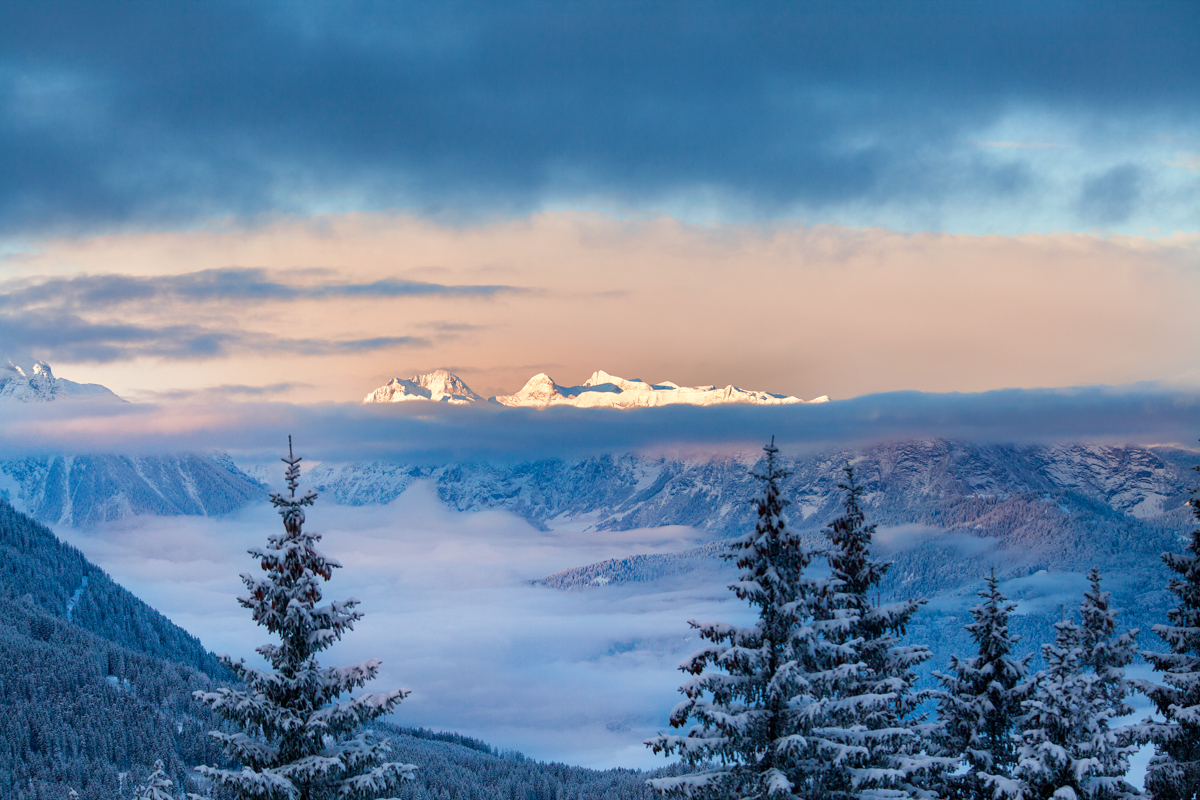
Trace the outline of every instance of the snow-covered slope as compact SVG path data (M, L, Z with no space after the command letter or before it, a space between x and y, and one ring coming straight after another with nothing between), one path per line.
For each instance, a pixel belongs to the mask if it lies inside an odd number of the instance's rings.
M46 363L23 354L9 354L0 359L0 401L45 402L71 397L102 401L123 402L115 393L103 386L96 384L82 384L54 376L50 366Z
M720 388L714 386L684 387L668 381L653 385L639 379L629 380L598 370L582 386L566 387L558 385L551 377L544 373L533 376L517 394L493 397L492 401L504 406L541 408L563 405L586 408L639 408L678 404L707 406L730 404L776 405L806 403L801 398L751 390L744 390L731 385ZM828 397L823 396L807 402L816 403L827 401Z
M408 379L393 378L390 382L368 394L362 403L389 403L422 400L426 401L443 402L454 405L465 405L483 401L483 398L471 390L461 378L443 369L438 369L431 373L415 375Z
M992 566L1006 576L1028 575L1040 570L1085 572L1092 565L1140 580L1157 593L1138 601L1150 609L1167 601L1158 590L1159 553L1178 547L1179 535L1194 523L1186 505L1200 454L1171 448L1070 444L1016 446L976 444L942 440L897 441L862 449L836 449L785 461L790 473L783 486L793 524L811 538L839 512L841 467L852 462L867 491L864 501L872 521L883 525L879 544L893 553L896 563L889 575L889 591L938 592L977 580ZM753 528L751 500L759 486L747 472L761 454L749 451L741 456L666 459L627 453L572 461L548 460L509 465L451 464L434 468L389 463L321 464L305 476L309 485L342 504L387 503L417 480L432 480L442 502L463 512L502 508L518 514L540 528L603 532L682 524L721 540ZM631 556L633 561L588 567L549 579L547 585L580 586L623 581L685 569L685 564Z
M237 468L225 455L184 454L175 456L67 455L0 461L0 498L43 523L78 527L140 514L164 516L225 514L268 494L265 488Z
M790 474L784 483L793 522L805 528L819 527L838 510L840 467L852 462L869 493L865 501L877 520L888 524L920 523L947 526L980 516L980 529L1010 528L1044 512L1063 517L1100 511L1173 528L1188 524L1189 516L1184 504L1195 478L1191 469L1200 459L1196 453L1168 448L1072 444L1015 446L976 444L943 440L916 440L886 443L863 449L836 449L786 461ZM306 482L339 503L350 505L387 503L399 496L416 479L434 480L441 501L461 511L507 508L543 528L569 527L600 531L683 524L717 535L734 535L753 526L750 502L757 484L747 473L760 453L751 451L742 455L666 459L634 454L600 456L581 460L540 460L511 465L458 463L434 468L393 463L321 463L305 475Z

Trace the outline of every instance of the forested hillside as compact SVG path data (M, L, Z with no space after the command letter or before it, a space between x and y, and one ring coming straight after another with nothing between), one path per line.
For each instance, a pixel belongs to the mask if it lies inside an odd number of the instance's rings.
M600 771L565 765L531 761L517 753L497 753L480 742L458 737L430 736L425 732L382 725L380 730L391 735L398 760L418 765L416 779L407 783L396 796L402 800L647 800L656 796L645 783L648 777L679 773L678 766L646 773L639 770L619 769Z
M195 706L190 692L213 685L209 677L190 666L139 653L85 630L62 617L47 613L26 596L0 598L0 722L0 796L10 800L60 800L73 787L83 800L110 800L144 776L156 759L162 759L173 776L183 780L191 764L220 757L206 733L214 725L211 715Z
M160 758L178 789L189 787L196 763L221 763L221 752L206 733L219 724L211 713L192 699L194 689L210 689L229 678L200 642L122 588L74 548L59 541L48 529L0 500L0 712L0 798L7 800L62 800L73 788L82 800L126 800ZM378 730L391 738L398 757L419 767L416 781L406 784L399 796L407 800L635 800L650 797L644 773L634 770L600 770L531 761L517 753L502 752L469 737L379 724Z
M199 640L174 624L119 585L75 548L62 542L47 528L0 500L0 596L12 599L23 598L26 605L136 652L186 665L212 676L224 676L215 658L205 650Z
M122 785L141 778L155 759L162 759L173 775L184 778L190 764L219 755L206 734L213 723L211 715L195 706L190 691L208 686L224 672L199 641L129 593L72 547L61 542L45 527L0 501L0 708L0 798L64 798L69 787L78 790L84 800L116 798Z

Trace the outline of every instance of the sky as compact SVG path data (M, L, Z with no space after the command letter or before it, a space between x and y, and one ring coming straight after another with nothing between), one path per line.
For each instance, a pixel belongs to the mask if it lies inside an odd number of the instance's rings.
M511 461L635 450L685 455L744 451L775 435L788 452L920 435L1007 442L1070 439L1191 444L1200 433L1200 7L1194 2L1044 0L692 2L60 2L4 3L0 28L0 356L30 353L70 380L103 384L133 403L6 405L0 414L0 462L51 451L135 453L226 450L244 463L273 463L290 433L309 461ZM397 721L463 731L543 757L599 766L660 764L641 747L675 700L688 614L727 619L739 612L719 584L546 599L527 580L605 558L693 546L695 531L665 528L589 537L539 531L504 513L453 514L420 485L387 506L313 511L369 616L337 658L385 657L382 682L415 689ZM248 541L258 542L278 524L261 503L222 519L141 517L59 534L214 650L248 654L261 639L234 601ZM573 386L598 370L629 378L832 398L824 405L605 412L359 406L382 383L439 368L455 371L481 396L515 393L536 372Z
M0 52L0 345L50 361L60 376L101 383L141 403L220 398L351 404L388 379L448 367L484 396L514 392L537 371L571 386L600 368L620 376L838 398L905 390L935 392L1144 383L1197 386L1196 271L1200 237L1199 13L1194 3L965 2L961 3L437 3L50 3L7 7Z

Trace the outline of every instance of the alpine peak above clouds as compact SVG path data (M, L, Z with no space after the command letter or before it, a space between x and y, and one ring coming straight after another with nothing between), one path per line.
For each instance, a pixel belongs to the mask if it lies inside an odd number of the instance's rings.
M637 408L679 404L708 406L730 404L776 405L826 402L828 398L824 396L808 402L796 397L742 389L730 384L721 389L715 386L684 387L669 381L653 384L637 379L626 379L598 370L582 386L564 387L559 385L545 373L535 374L517 394L491 398L497 404L515 407L544 407L559 405L593 408Z
M455 405L465 405L483 401L482 397L471 390L462 379L444 369L439 369L430 373L415 375L408 379L395 378L366 396L362 403L389 403L422 400L447 403Z
M504 406L541 408L560 405L589 408L638 408L677 404L706 406L729 404L777 405L826 402L828 398L823 396L807 402L796 397L743 389L730 385L720 389L714 386L682 387L668 380L654 385L638 379L624 379L601 370L596 372L580 386L566 387L559 385L546 373L535 374L518 393L489 398L490 402ZM397 378L367 395L363 403L379 403L427 400L463 405L482 402L483 398L471 390L462 379L442 369L405 380Z
M0 356L0 401L47 402L66 397L76 397L98 400L124 402L117 395L107 388L98 384L83 384L55 377L50 366L46 362L33 359L30 355L22 353L10 353Z

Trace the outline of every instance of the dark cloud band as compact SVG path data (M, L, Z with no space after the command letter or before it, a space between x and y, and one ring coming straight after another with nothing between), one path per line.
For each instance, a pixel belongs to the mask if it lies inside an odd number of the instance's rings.
M26 453L31 447L76 452L166 452L217 448L254 455L272 451L290 433L303 432L305 450L313 459L339 461L390 460L413 464L569 458L636 451L679 453L755 449L774 435L790 452L902 439L943 438L1006 444L1063 441L1107 441L1117 443L1190 443L1196 441L1200 394L1148 384L1123 387L1090 387L1056 390L1007 390L968 394L904 392L877 394L816 405L767 407L668 407L628 411L562 408L542 410L415 403L366 406L351 404L302 405L246 402L214 405L208 397L194 407L146 404L12 406L8 419L0 419L0 449ZM41 420L40 434L31 440L27 432ZM79 424L59 425L64 417L77 417ZM202 431L190 419L194 412L203 420Z
M388 279L364 283L300 282L281 278L257 268L219 268L177 275L142 277L123 275L102 275L47 279L23 279L0 283L0 311L50 305L68 308L84 308L94 312L134 303L166 301L197 302L241 302L288 301L345 297L383 298L440 296L489 298L498 294L523 292L519 287L496 285L449 285L406 280Z
M5 4L0 40L0 230L25 233L104 228L114 224L167 225L214 216L306 212L336 202L366 209L414 208L430 213L504 213L599 197L611 204L643 206L697 191L768 216L790 208L921 202L941 209L956 199L994 196L1015 204L1040 189L1023 150L991 150L987 157L963 143L1013 110L1064 115L1098 129L1196 128L1195 75L1200 73L1200 18L1191 2L839 2L800 3L248 3L57 2ZM1082 197L1065 199L1085 227L1124 219L1149 190L1147 177L1111 164L1074 182Z
M420 336L400 336L347 340L330 340L280 337L197 324L181 325L143 325L128 323L93 322L78 315L66 313L26 312L13 314L0 314L0 352L21 351L52 354L53 360L101 363L124 361L147 356L179 360L197 360L219 358L247 352L262 354L331 355L395 348L421 348L431 346L431 339Z

